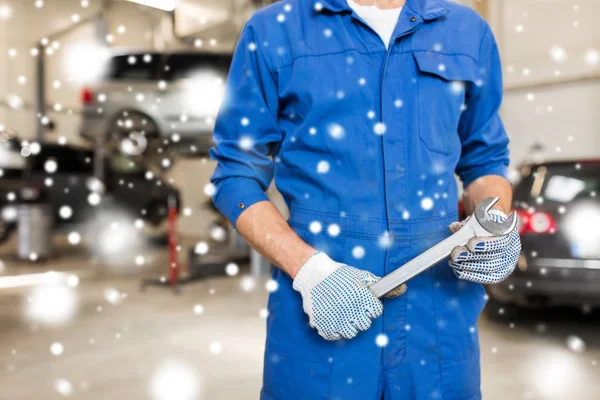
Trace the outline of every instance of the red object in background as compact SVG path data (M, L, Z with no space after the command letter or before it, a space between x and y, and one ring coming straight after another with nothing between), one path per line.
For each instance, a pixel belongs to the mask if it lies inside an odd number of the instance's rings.
M461 198L458 203L458 219L459 221L463 221L467 217L465 209L463 200Z
M94 94L92 90L88 88L83 88L81 91L81 100L84 105L89 105L93 103L94 101Z
M551 214L543 211L535 211L531 212L523 209L515 209L519 218L519 223L518 227L520 236L528 233L543 234L553 234L556 232L557 226L555 219Z
M177 210L177 202L174 196L170 196L168 200L168 218L167 229L169 252L169 281L171 286L174 286L178 284L179 276L179 269L177 253L177 237L176 232Z

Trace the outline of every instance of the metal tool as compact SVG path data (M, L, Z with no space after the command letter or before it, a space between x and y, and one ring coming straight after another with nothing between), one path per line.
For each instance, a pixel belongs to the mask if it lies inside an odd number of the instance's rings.
M450 255L451 251L458 246L463 246L472 238L476 236L483 237L503 236L511 232L516 227L517 221L517 215L513 212L503 223L498 223L491 220L488 215L488 212L499 199L498 197L491 197L483 200L478 203L473 214L459 230L420 255L414 258L396 270L372 284L369 288L377 297L381 297L420 273L428 269Z

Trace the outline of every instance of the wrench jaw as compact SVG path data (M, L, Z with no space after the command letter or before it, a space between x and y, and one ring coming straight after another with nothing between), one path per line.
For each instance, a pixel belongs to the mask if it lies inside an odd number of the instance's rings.
M504 222L500 223L494 222L489 218L488 211L496 204L500 197L490 197L479 202L476 207L474 214L478 223L488 234L487 236L502 236L507 234L514 230L518 221L516 213L512 212Z

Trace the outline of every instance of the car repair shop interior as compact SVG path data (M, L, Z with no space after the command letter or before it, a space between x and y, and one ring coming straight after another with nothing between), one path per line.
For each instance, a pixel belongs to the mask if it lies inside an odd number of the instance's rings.
M8 400L59 399L180 400L203 399L258 399L261 391L269 294L279 289L271 277L272 265L249 246L213 204L214 187L209 180L217 164L209 157L213 132L237 40L247 20L262 7L280 7L277 25L298 5L313 1L225 0L0 0L0 343L0 398ZM504 95L500 115L510 138L510 178L522 249L514 272L504 283L486 286L487 304L477 323L481 362L481 390L484 399L592 400L600 398L600 104L600 2L596 0L460 0L488 22L498 43L503 73ZM289 215L281 195L272 184L266 194L284 215ZM445 399L438 391L420 398ZM386 345L378 340L372 351Z

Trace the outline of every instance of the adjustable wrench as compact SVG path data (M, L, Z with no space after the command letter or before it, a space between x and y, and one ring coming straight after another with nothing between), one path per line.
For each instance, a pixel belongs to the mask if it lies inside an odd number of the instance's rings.
M483 200L478 203L474 212L461 229L423 253L414 258L396 270L385 276L368 287L376 297L381 297L420 273L430 268L443 259L448 257L453 249L457 246L463 246L472 238L476 236L483 237L502 236L508 234L516 227L517 221L517 215L513 212L503 223L496 223L489 218L488 212L499 199L498 197L491 197Z

